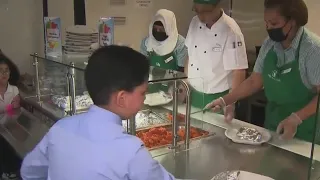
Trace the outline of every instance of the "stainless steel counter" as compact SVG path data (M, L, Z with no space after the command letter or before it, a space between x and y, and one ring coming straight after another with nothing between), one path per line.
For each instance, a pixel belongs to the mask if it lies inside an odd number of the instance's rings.
M35 110L51 119L51 120L56 121L67 116L68 116L66 112L58 107L51 103L49 103L50 101L50 95L45 96L41 96L40 101L37 100L39 99L35 96L30 96L24 95L26 96L22 96L21 100L22 106L23 106L30 111L34 112L33 111Z
M229 170L242 170L256 173L271 177L277 180L307 180L309 167L311 162L310 159L276 147L266 144L259 146L242 145L233 143L225 137L223 129L207 123L192 119L191 125L208 131L214 135L198 140L191 141L190 150L186 151L182 151L175 154L170 149L166 148L158 149L151 151L152 156L162 164L170 172L178 178L182 178L204 180L208 180L218 173ZM37 144L48 130L50 126L27 111L23 109L10 117L6 115L2 116L0 132L14 148L18 153L22 157ZM314 169L312 173L312 180L317 180L320 176L320 164L312 161Z
M185 179L210 180L215 175L221 172L231 170L241 170L256 173L270 177L276 180L307 180L309 167L310 159L267 144L260 146L243 145L234 143L225 137L224 130L218 127L206 123L201 125L207 130L211 132L215 132L215 135L199 140L191 142L190 150L174 154L175 153L170 153L162 155L155 155L162 151L157 149L155 152L151 152L160 163L170 172L176 176L176 178ZM315 171L320 169L320 164L317 162L313 162L314 169L312 173L312 180L318 180L320 177L320 172Z
M9 143L16 151L18 155L22 158L26 155L26 153L33 149L36 145L43 137L49 129L49 126L47 125L39 119L34 116L29 112L22 108L18 111L15 111L13 115L3 114L0 115L0 133Z

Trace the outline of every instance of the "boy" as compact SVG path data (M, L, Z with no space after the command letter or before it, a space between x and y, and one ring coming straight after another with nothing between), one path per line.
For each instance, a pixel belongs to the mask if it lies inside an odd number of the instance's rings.
M175 179L157 161L153 160L148 151L137 137L126 134L121 124L122 119L128 119L133 116L139 111L143 104L148 84L149 66L149 62L145 56L128 47L112 46L107 46L99 49L93 53L89 60L85 73L85 78L88 91L94 103L87 113L65 118L57 122L50 130L34 150L25 157L21 170L21 175L24 180L40 179L63 180L61 179L74 180L139 180L166 180Z

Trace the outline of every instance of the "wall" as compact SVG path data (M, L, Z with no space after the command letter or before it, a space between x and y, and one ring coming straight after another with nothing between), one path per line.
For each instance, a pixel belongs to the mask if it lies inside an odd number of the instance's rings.
M185 36L191 19L194 15L191 10L192 10L192 0L152 0L153 3L151 8L137 8L135 5L136 0L127 0L125 6L110 6L110 0L86 0L86 10L87 24L91 27L96 27L98 21L100 17L121 16L127 16L127 23L123 25L116 26L115 31L115 39L116 43L120 43L128 45L138 50L139 49L142 38L148 34L148 27L151 20L156 11L161 8L165 8L175 12L179 33Z
M62 40L64 40L65 34L65 29L70 26L73 26L74 24L74 12L73 1L75 0L48 0L48 16L51 17L59 17L61 18Z
M265 24L263 15L264 9L263 4L264 0L233 0L233 18L237 21L243 32L248 50L255 51L254 46L260 45L268 35L265 29ZM319 14L320 4L319 0L305 0L309 10L309 23L306 25L309 29L319 35L320 35L320 24L318 23L318 19Z
M236 20L240 27L244 35L245 39L246 46L249 51L255 51L255 46L261 45L263 41L267 36L265 29L264 17L263 16L264 8L263 6L264 0L233 0L233 4L232 17Z
M306 3L309 9L309 23L307 24L307 28L308 28L315 33L320 36L320 26L319 19L320 1L318 0L306 0Z
M192 11L193 0L151 0L152 4L151 8L137 8L136 4L136 0L126 0L126 6L110 6L110 0L86 0L86 12L87 24L91 27L96 27L98 21L100 17L121 16L127 17L127 21L126 25L120 25L115 27L115 42L118 43L128 45L132 47L137 50L139 50L141 41L148 33L148 27L150 22L156 11L163 8L173 11L176 15L178 30L181 35L186 36L191 19L195 15ZM227 0L224 6L229 5Z
M44 52L43 48L42 9L42 1L38 0L2 0L0 3L0 47L4 53L8 56L15 62L22 73L27 72L32 72L31 59L30 54L36 52Z

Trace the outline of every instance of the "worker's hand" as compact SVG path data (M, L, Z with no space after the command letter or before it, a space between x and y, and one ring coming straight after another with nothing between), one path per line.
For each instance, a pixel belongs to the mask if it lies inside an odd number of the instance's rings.
M289 140L293 138L295 135L297 131L298 126L302 123L302 121L300 117L295 113L292 113L292 114L280 123L277 128L277 133L281 135L280 138L285 140Z
M224 117L226 122L229 123L233 120L234 116L235 108L235 104L231 104L233 105L229 105L224 108Z
M224 116L227 123L231 122L234 117L235 105L233 104L226 106L226 104L223 98L221 97L213 101L205 106L204 110L211 109L214 111L212 112L221 112L223 109Z
M204 110L212 109L213 112L221 112L224 108L226 105L223 98L221 97L213 101L205 106Z

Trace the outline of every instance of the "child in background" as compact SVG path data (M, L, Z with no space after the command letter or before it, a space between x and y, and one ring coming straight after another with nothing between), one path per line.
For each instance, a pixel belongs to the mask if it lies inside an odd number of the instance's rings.
M0 113L10 113L14 109L20 107L20 102L19 91L17 87L18 82L20 75L18 69L14 63L0 51ZM20 167L21 161L17 155L14 150L6 140L0 135L0 172L2 175L0 179L7 180L20 179L18 174Z

